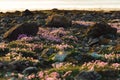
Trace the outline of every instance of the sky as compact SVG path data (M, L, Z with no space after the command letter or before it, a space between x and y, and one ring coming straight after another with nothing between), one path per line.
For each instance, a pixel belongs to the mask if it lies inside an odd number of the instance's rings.
M91 8L102 8L100 9L109 8L113 8L120 9L120 0L0 0L0 11L4 12L8 11L23 10L28 9L33 10L48 9L58 8L59 9L76 9Z

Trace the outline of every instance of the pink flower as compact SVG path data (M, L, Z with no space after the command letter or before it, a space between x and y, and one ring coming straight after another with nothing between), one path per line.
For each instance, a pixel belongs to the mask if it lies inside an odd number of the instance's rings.
M32 74L28 76L27 79L31 80L31 79L35 78L35 74Z
M25 34L20 34L17 39L18 39L18 40L23 38L24 37L29 37Z
M44 80L56 80L53 78L49 77Z
M56 45L56 49L57 48L61 50L62 50L72 47L70 45L66 44L59 44L61 45Z
M39 79L40 78L43 78L44 76L44 72L42 71L41 70L38 74Z
M59 73L55 72L53 72L49 75L53 78L59 78L60 77Z
M18 77L21 78L25 77L23 76L25 75L23 75L19 73L18 72Z
M113 62L112 67L116 69L116 68L120 68L120 64L118 63L114 63Z
M58 42L62 42L62 41L61 37L66 35L68 32L63 29L65 28L40 28L38 33L40 37L41 38L52 41Z
M70 75L72 72L73 71L68 71L62 76L65 77L70 76Z
M100 62L96 64L100 67L104 67L108 65L108 63L106 62Z

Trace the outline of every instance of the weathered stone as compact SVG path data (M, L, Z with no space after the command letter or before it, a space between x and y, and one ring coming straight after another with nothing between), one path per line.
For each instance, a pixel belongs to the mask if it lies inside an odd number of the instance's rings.
M4 39L8 39L9 41L16 40L17 39L19 35L24 34L26 34L28 36L35 36L36 35L38 31L38 27L37 23L23 23L18 25L17 25L13 27L6 32L3 37Z
M69 27L73 24L72 23L71 19L68 18L62 15L51 15L53 16L49 16L46 20L46 26L55 27Z
M9 63L6 65L5 64L6 70L7 71L14 71L21 72L23 70L25 70L23 69L27 67L26 66L25 62L19 61L15 60L17 61L13 61Z
M21 13L21 16L26 16L33 15L33 13L29 10L27 9Z
M58 55L57 53L53 58L54 62L55 61L61 62L64 61L67 56L67 53L63 52L65 51L60 51L59 53L58 51Z
M97 23L92 26L88 29L87 36L89 38L97 38L103 35L106 39L107 38L113 39L114 38L115 39L117 33L117 29L116 28L112 28L111 26L104 22L100 22L98 23Z
M93 71L87 71L89 72L84 71L82 72L80 72L75 78L75 80L99 80L101 77L97 72Z
M37 73L38 69L35 67L27 67L29 68L25 68L22 73L27 74Z
M4 65L1 61L0 64L0 70Z

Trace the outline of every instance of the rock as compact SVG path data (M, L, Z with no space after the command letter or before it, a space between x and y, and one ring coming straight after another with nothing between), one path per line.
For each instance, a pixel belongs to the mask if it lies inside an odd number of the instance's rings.
M117 29L116 28L112 28L111 26L104 22L100 22L93 25L93 26L88 29L87 36L89 38L97 38L103 35L105 38L115 39L117 33Z
M34 20L38 20L47 18L46 14L42 12L40 12L39 15L35 15Z
M9 17L5 17L0 20L2 22L10 23L8 22L10 22L10 18Z
M64 61L67 56L67 53L66 53L62 51L59 51L61 52L57 52L59 53L54 56L56 57L53 57L53 60L60 62Z
M0 64L0 69L3 68L4 65L1 61Z
M23 69L27 67L26 66L25 62L19 61L13 61L9 63L7 67L8 69L8 71L16 71L21 72L23 70L25 70Z
M26 16L33 15L33 13L29 10L27 9L21 13L21 16Z
M46 26L55 27L71 27L72 23L71 19L68 18L62 15L53 15L49 16L46 20Z
M44 49L42 52L41 56L44 57L48 57L54 53L54 49L50 48L46 48L48 49Z
M37 73L38 69L35 67L27 67L29 68L25 68L22 73L24 74L28 74Z
M84 72L80 72L75 78L75 80L100 80L101 78L101 74L100 76L97 72L93 71L82 71Z
M101 58L103 56L95 52L93 52L92 54L91 52L91 56L97 59Z
M53 12L57 12L59 10L57 8L53 8L52 10Z
M38 27L37 23L30 23L24 22L26 23L19 24L15 26L10 29L5 33L4 33L3 37L4 39L8 39L8 41L10 41L17 40L18 36L22 34L26 34L28 36L35 36L36 35L38 31Z

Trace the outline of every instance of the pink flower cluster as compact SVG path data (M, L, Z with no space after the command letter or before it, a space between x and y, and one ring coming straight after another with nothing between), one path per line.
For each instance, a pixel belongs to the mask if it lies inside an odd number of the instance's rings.
M35 78L36 77L35 74L32 74L26 77L28 78L26 79L30 80Z
M36 79L45 80L61 80L60 75L58 72L52 72L49 74L44 71L42 71L38 72L35 76L35 74L31 74L27 76L21 75L23 74L18 74L19 79L21 79L25 78L25 80L32 80L38 78ZM14 76L13 74L12 76Z
M53 63L52 66L53 68L57 68L57 69L63 66L65 64L62 62L60 63Z
M58 42L62 42L62 41L61 37L67 34L68 32L63 29L65 28L40 28L38 34L40 37L41 38L52 41Z
M63 80L64 79L65 80L66 77L71 75L72 71L68 71L63 74L59 74L58 72L51 72L50 74L46 71L41 71L36 74L24 75L20 73L16 74L18 75L18 78L15 79L20 80L24 80L22 79L27 80L32 80L34 79L37 80L35 79L39 80L37 79L44 80ZM17 75L13 72L11 73L6 73L5 77L14 77Z
M113 68L120 70L120 64L118 63L114 63L110 66Z
M78 41L78 38L72 35L67 38L77 41Z
M17 40L18 38L18 40L23 38L24 37L29 37L25 34L19 34Z
M38 78L45 80L60 80L60 74L56 72L51 72L53 73L48 74L42 71L41 70L38 74Z
M116 54L112 53L110 54L106 54L104 55L105 59L114 61L115 60L119 60L120 58L120 54Z
M107 64L109 63L98 60L95 60L97 61L93 61L91 62L85 63L82 65L82 69L84 69L84 68L88 70L92 70L91 69L93 70L95 68L99 69L97 68L102 69L103 69L107 67L109 65Z
M54 48L60 49L58 50L63 50L68 48L72 48L73 47L67 44L58 44L54 46L56 47Z
M117 28L117 32L120 33L120 23L110 23L108 24L115 28Z
M101 69L102 70L107 69L120 70L120 64L118 63L109 64L106 62L101 61L99 60L95 60L97 61L87 62L89 63L84 63L81 68L83 69L92 70L97 69Z
M43 49L44 45L45 44L40 43L42 44L35 44L32 46L32 50L39 49L39 50Z

